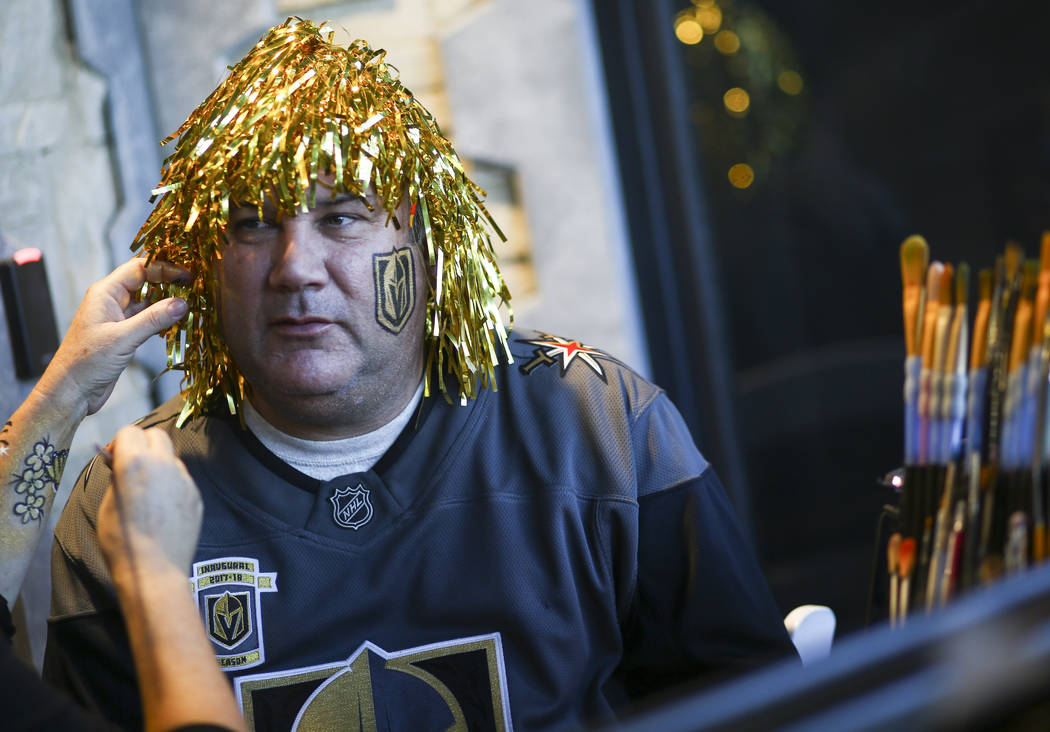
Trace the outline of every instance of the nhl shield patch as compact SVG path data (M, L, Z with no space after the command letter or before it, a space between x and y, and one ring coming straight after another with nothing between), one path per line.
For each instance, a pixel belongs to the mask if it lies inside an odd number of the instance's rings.
M260 572L258 559L244 557L224 557L194 563L191 585L207 634L213 644L219 664L224 668L250 668L266 660L263 639L261 593L277 592L276 572Z
M345 487L337 489L329 499L333 506L333 518L336 524L342 527L356 530L370 521L373 515L373 508L370 498L370 491L364 487L364 483L358 483L356 487Z
M391 333L396 334L403 329L414 309L415 303L415 286L414 263L411 248L395 249L388 254L373 254L373 270L375 282L376 306L376 319L380 326Z

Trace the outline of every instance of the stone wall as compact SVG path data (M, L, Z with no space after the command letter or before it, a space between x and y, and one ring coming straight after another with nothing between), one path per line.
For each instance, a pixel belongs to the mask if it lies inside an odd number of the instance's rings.
M17 0L0 4L0 234L4 259L21 247L36 247L44 253L59 333L64 333L86 288L117 264L108 242L110 226L120 204L105 113L107 80L77 60L63 3L59 0ZM105 408L84 422L73 443L52 516L52 526L81 467L91 458L95 444L107 442L118 428L150 410L149 377L136 366L123 375ZM33 561L20 600L28 621L28 635L34 660L39 664L42 657L45 622L49 605L49 542L44 542ZM0 337L0 411L9 416L33 384L15 380L5 321Z

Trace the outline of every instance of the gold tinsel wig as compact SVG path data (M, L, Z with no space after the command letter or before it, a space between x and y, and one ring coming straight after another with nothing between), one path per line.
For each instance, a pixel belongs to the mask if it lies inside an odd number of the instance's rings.
M191 313L166 334L169 367L184 370L185 405L178 424L219 400L234 414L245 397L245 381L228 355L219 320L215 261L222 256L230 203L261 206L265 195L286 216L312 206L319 173L334 175L336 190L362 196L373 187L392 224L400 227L394 213L406 196L425 233L427 259L434 271L427 298L425 393L430 395L432 377L448 399L454 395L462 402L477 395L479 388L494 387L493 372L501 350L511 359L499 308L510 297L495 261L489 230L504 238L480 200L484 193L468 178L450 142L441 134L434 118L399 81L397 70L385 62L385 53L358 39L345 48L332 44L332 32L292 17L262 38L164 144L178 137L174 152L164 162L161 182L152 194L160 199L136 237L131 249L186 267L196 275L192 286L164 286L161 294L185 297ZM446 385L445 374L452 374L455 383Z

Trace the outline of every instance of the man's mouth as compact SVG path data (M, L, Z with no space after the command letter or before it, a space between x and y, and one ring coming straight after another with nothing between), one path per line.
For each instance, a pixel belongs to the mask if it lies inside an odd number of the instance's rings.
M272 329L281 335L293 337L307 337L321 334L333 325L332 321L323 318L311 316L296 317L286 316L273 319L270 324Z

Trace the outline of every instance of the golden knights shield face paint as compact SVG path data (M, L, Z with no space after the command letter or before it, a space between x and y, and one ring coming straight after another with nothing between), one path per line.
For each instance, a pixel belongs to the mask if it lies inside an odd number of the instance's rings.
M393 250L389 255L373 254L373 268L376 302L376 319L379 325L392 334L399 334L408 321L415 307L415 277L414 260L411 249L406 247Z

